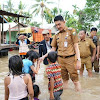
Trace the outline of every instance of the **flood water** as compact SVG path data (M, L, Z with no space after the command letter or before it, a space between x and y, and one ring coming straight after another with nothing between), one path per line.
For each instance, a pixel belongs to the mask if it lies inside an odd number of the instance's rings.
M80 76L80 82L82 86L82 93L77 92L74 90L74 86L71 80L69 80L69 88L63 91L62 97L61 95L62 100L100 100L100 73L98 74L94 72L93 73L93 77L91 78L90 79L87 75L87 73L85 69L84 76L81 78ZM9 75L8 74L8 61L9 57L13 55L18 54L18 50L13 50L15 51L10 51L8 55L9 56L7 56L0 58L0 100L4 100L4 80L5 76ZM34 84L38 84L40 88L41 94L39 95L39 99L42 100L49 100L48 85L48 80L45 76L44 78L44 68L42 63L41 66L41 67L39 71L38 75L36 75L36 83Z

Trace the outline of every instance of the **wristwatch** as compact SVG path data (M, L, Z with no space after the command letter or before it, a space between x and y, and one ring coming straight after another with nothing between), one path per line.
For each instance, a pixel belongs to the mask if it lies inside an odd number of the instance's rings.
M76 59L79 61L81 61L81 59L79 58Z

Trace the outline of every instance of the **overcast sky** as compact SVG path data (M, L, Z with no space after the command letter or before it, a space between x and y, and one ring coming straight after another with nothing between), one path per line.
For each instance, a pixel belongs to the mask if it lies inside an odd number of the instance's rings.
M73 8L72 5L76 5L81 9L83 9L85 5L86 1L87 0L47 0L49 1L56 2L57 4L56 5L58 8L58 4L57 6L58 2L59 1L60 1L59 4L59 6L61 9L69 11L71 14L73 12ZM28 8L30 5L34 5L35 1L36 0L21 0L23 3L23 4L27 5ZM20 1L20 0L12 0L13 4L17 6ZM6 4L8 0L0 0L0 4ZM28 5L29 5L29 6L28 7Z

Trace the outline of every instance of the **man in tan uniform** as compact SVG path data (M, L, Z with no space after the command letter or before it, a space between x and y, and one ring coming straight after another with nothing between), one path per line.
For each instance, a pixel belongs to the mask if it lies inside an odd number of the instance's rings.
M96 53L94 63L93 61L92 66L94 66L94 68L95 72L99 73L99 49L100 43L99 36L97 36L97 28L93 27L91 30L91 35L90 33L91 36L90 37L93 41L96 47ZM91 51L92 52L93 52L92 48Z
M84 65L85 65L88 72L88 76L91 77L92 77L92 63L93 62L95 57L96 51L96 47L92 40L88 38L86 38L86 31L85 30L81 30L79 33L80 40L79 41L79 49L80 51L81 63L80 76L83 76ZM93 52L92 56L93 54L92 59L91 59L91 51L90 51L92 46L93 50ZM92 61L91 63L91 60L92 60Z
M78 37L74 29L68 28L65 26L65 22L62 16L60 15L59 15L55 17L54 20L56 27L59 31L53 38L51 45L52 47L51 51L55 51L58 46L58 51L57 49L58 55L58 62L61 66L61 72L63 80L63 87L66 88L67 88L68 84L69 76L73 82L75 86L75 88L77 91L81 91L81 87L80 83L78 79L78 76L77 69L80 69L81 65L81 61L80 56L78 45ZM75 54L77 58L77 62L75 67L75 65ZM49 54L47 54L43 56L42 59L43 59Z

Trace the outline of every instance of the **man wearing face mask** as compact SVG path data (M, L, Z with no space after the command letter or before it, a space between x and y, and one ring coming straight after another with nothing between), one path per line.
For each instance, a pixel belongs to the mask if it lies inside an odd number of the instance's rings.
M99 51L100 41L98 36L97 35L97 28L93 27L92 29L91 27L90 37L93 41L94 45L95 43L96 49L96 53L94 61L92 64L93 67L94 65L94 68L95 72L99 73ZM91 47L91 52L93 52L93 49Z
M50 51L51 47L52 49L51 44L52 38L50 38L50 34L48 30L44 30L43 29L42 34L44 38L44 40L40 42L39 51L39 53L40 57L41 57ZM48 67L48 62L46 57L43 62L43 63L45 66L44 65L45 69L47 65ZM45 71L44 74L46 77Z

